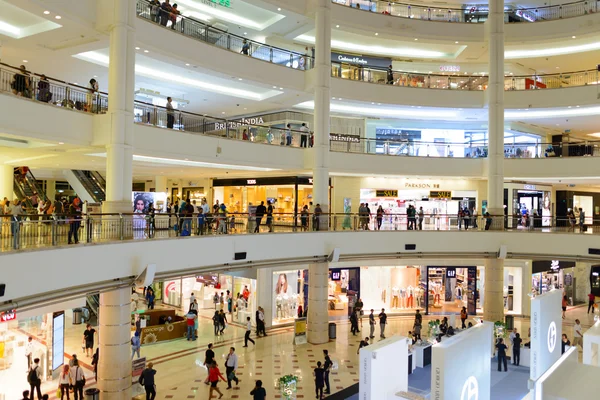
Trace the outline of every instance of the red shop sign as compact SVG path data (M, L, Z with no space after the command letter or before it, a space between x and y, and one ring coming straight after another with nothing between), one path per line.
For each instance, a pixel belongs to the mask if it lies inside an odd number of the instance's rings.
M17 315L16 310L13 310L5 312L0 312L0 322L6 322L17 319Z

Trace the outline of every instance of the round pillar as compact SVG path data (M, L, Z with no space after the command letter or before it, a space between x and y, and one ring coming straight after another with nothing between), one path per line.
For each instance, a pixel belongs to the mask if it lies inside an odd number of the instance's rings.
M328 327L329 320L328 309L328 273L329 271L327 263L309 264L308 310L307 333L307 339L310 344L322 344L329 342Z
M14 168L10 165L1 164L0 167L0 202L6 197L11 203L14 199L13 187L14 175Z
M504 283L504 277L503 273L504 267L504 261L501 259L486 259L484 264L485 268L485 292L483 310L483 320L491 322L504 321L504 293L503 289Z

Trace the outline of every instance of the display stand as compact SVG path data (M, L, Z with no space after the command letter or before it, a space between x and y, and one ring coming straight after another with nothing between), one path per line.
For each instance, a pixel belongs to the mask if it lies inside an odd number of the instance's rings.
M583 364L591 365L596 366L600 366L599 347L600 349L600 319L589 329L583 334Z
M433 346L431 385L431 399L442 400L473 399L489 400L491 393L491 353L493 333L493 324L489 322L483 322L476 325L460 334L444 340Z
M432 344L427 342L420 345L415 344L413 347L413 351L415 355L415 363L416 367L423 368L426 366L431 364L432 354Z
M561 356L562 319L561 314L562 291L554 290L538 296L531 300L531 341L530 364L530 379L534 382L544 373L556 363Z
M404 360L408 361L408 350L409 338L398 336L394 336L390 338L382 340L374 344L360 349L360 369L359 398L362 400L388 400L397 399L395 393L408 390L408 362L398 362L398 360Z

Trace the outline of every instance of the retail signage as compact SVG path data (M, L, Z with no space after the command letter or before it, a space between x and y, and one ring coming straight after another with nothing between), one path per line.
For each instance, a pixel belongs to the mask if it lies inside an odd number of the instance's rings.
M247 181L247 185L256 185L257 181L256 179L248 179Z
M524 185L524 190L536 190L536 185L526 185L528 184Z
M332 281L337 281L341 280L341 270L337 270L332 269L331 272L331 277Z
M460 70L460 66L456 65L443 65L439 67L439 70L443 72L459 72Z
M398 196L398 190L376 190L376 197L390 197L397 198Z
M429 194L429 198L450 198L452 197L451 192L452 191L430 191Z
M573 278L571 274L565 274L564 278L564 282L565 286L571 286L573 283Z
M447 267L446 270L446 277L449 278L456 278L456 268L451 267Z
M406 182L404 187L407 188L429 189L433 188L436 189L440 187L440 184L430 183L418 183Z
M64 311L62 311L53 313L53 323L52 346L52 370L54 371L61 367L64 363L64 324L65 318Z
M360 55L354 55L332 52L331 55L331 61L335 63L347 63L356 65L361 66L376 67L383 68L388 68L392 64L392 60L389 58L382 58L372 57Z
M235 121L215 122L215 130L222 130L227 128L234 129L242 126L249 125L260 125L264 124L263 117L255 117L251 118L242 118L239 120Z
M301 344L306 344L307 342L307 338L306 333L307 329L306 318L296 318L294 322L294 344L298 345Z
M330 133L329 137L331 142L332 141L344 142L355 143L360 143L360 136L358 135L343 134L335 133Z
M491 365L490 361L493 333L493 322L482 322L459 334L449 338L445 338L439 343L434 345L432 351L431 400L489 400L491 395ZM460 364L460 368L455 367Z
M545 260L541 261L532 261L532 273L551 272L556 272L561 269L571 268L575 267L576 263L572 261L550 260Z
M535 20L536 20L534 15L526 11L522 10L517 10L516 13L517 16L522 18L530 22L535 22Z
M400 336L393 336L387 339L381 340L376 343L360 349L359 382L359 394L358 398L361 400L378 400L396 398L396 393L408 391L408 338ZM488 372L490 362L488 358ZM404 360L402 363L398 360ZM393 370L393 374L389 373Z
M17 314L15 309L12 310L4 312L0 312L0 322L6 322L17 319Z
M212 7L216 9L217 5L229 8L231 7L231 0L202 0L200 1L204 4Z
M467 287L468 293L467 306L467 310L470 315L476 315L477 291L477 267L468 267L467 274Z
M534 382L558 361L561 356L561 346L556 345L562 336L562 324L561 311L562 291L558 290L553 290L531 299L531 332L530 377Z

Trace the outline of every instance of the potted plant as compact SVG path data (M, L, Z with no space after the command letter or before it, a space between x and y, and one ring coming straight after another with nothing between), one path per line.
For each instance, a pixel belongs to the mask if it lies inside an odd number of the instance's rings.
M281 392L283 399L287 400L291 400L296 398L297 384L300 379L297 375L288 374L290 375L285 375L279 378L278 382L279 384L279 388Z

